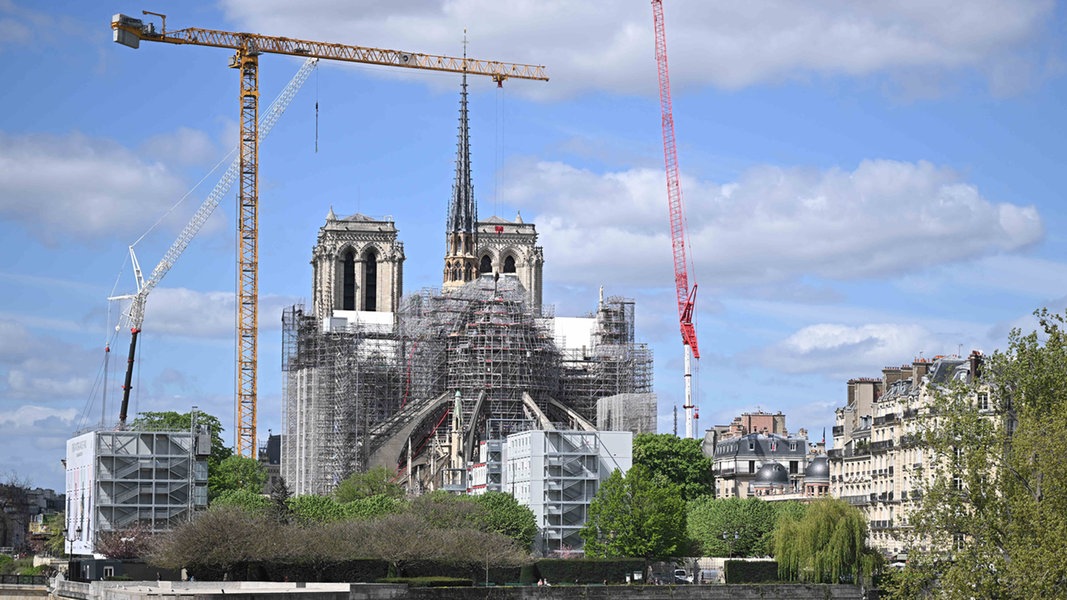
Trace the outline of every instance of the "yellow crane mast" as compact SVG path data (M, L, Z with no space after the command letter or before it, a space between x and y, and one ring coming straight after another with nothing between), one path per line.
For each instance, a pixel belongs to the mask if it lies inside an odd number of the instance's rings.
M512 78L548 81L544 66L519 64L435 55L264 35L195 28L166 31L166 15L144 11L145 15L161 17L161 28L157 30L154 23L146 23L141 19L118 14L112 18L113 41L137 49L141 41L161 42L180 45L211 46L236 50L229 67L238 69L240 75L239 206L238 230L237 301L238 355L236 369L235 434L235 453L254 458L256 447L257 390L258 270L258 56L264 53L279 54L396 67L472 74L489 76L501 86L505 79Z

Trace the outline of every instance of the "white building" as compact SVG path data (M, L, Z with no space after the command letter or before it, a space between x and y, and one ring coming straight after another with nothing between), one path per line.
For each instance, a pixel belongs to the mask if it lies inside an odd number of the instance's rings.
M577 431L531 430L509 435L503 448L504 469L502 483L505 491L511 493L519 503L531 508L541 532L540 546L543 553L549 555L581 550L584 543L579 533L587 518L589 506L599 487L616 469L626 474L632 464L633 432L603 431Z
M138 527L150 532L168 531L178 524L190 520L195 509L207 507L207 458L211 449L210 435L204 430L200 432L103 431L88 432L68 440L66 457L66 535L69 553L73 555L95 554L99 533L125 530Z
M834 448L828 451L831 495L849 502L864 513L870 528L869 543L891 558L906 559L908 538L912 531L907 519L921 496L921 490L930 472L922 470L925 463L929 467L930 451L921 444L920 432L923 421L931 416L929 405L932 396L953 382L973 382L980 370L983 360L982 353L975 351L965 358L958 356L937 356L933 360L920 358L899 367L885 367L880 378L857 378L848 381L848 397L845 405L837 409L833 431ZM988 393L977 393L975 399L983 413L991 414Z

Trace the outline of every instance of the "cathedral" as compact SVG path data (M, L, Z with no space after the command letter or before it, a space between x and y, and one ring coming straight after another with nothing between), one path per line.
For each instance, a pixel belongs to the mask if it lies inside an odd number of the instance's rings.
M358 214L339 218L331 207L312 251L313 290L310 310L299 304L283 311L283 395L282 474L294 494L328 493L349 474L377 466L389 467L412 494L435 489L460 490L481 443L530 429L655 431L656 401L652 391L652 356L648 345L634 340L634 301L600 294L595 311L584 317L557 317L542 303L543 254L534 224L495 216L479 221L471 177L466 76L462 83L456 166L446 221L441 289L403 294L404 249L395 223Z

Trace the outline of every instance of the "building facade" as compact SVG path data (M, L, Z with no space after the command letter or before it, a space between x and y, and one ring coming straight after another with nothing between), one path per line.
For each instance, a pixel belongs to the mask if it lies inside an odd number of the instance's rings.
M207 506L207 459L211 450L211 435L203 429L197 431L92 431L67 440L66 469L66 534L69 554L88 555L95 553L99 534L139 528L152 533L168 531L192 518L194 512Z
M805 497L825 494L826 490L819 485L805 485L806 474L824 455L824 444L809 445L806 432L803 428L795 435L789 433L786 427L786 416L780 412L772 414L760 410L736 416L729 425L714 426L706 432L702 447L704 455L712 460L715 496L719 498L744 498L756 496L767 499L779 499L786 496Z
M312 251L314 314L324 320L335 316L354 315L357 311L391 313L396 311L402 294L404 252L394 222L388 218L375 219L361 214L338 218L331 207Z
M632 432L540 430L529 430L508 436L503 449L503 489L512 494L519 503L529 507L534 514L540 533L540 552L547 556L566 556L581 551L585 543L579 534L587 519L589 506L601 483L617 470L625 474L632 465Z
M919 441L922 421L929 416L929 402L933 394L953 382L972 382L981 367L982 355L975 350L969 357L941 356L930 359L917 358L911 364L883 368L882 378L862 378L849 380L846 405L836 410L833 432L834 448L828 451L831 495L842 499L859 508L867 518L870 530L869 542L888 556L906 558L905 536L909 533L908 516L920 495L923 482L923 466L929 464L929 454Z

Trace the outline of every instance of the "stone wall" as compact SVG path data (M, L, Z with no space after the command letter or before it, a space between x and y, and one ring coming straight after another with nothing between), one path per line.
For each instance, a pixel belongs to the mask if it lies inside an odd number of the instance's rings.
M45 600L48 596L48 590L46 586L40 585L6 584L0 584L0 600Z
M560 586L409 588L405 585L371 584L337 584L246 582L95 582L89 584L63 581L56 584L53 599L58 600L194 600L263 600L267 595L282 600L814 600L864 600L864 594L858 586L809 584L641 586L614 585L610 586Z
M581 586L458 588L411 588L405 599L412 600L651 600L808 600L812 599L841 600L863 600L863 593L858 586L807 584L768 584L764 585L699 585L665 586Z

